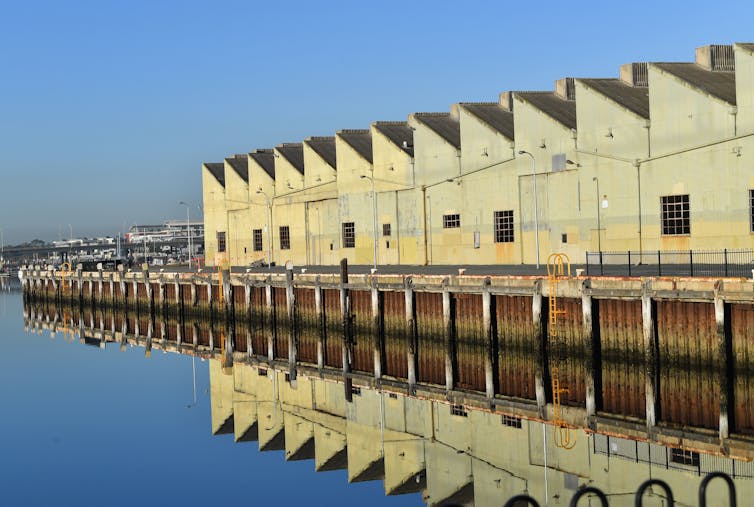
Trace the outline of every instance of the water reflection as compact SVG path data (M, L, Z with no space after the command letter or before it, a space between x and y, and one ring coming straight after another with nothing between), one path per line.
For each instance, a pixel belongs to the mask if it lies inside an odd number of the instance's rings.
M236 442L256 442L260 451L281 450L288 461L312 460L316 471L346 470L349 482L382 481L385 495L414 494L427 504L502 505L508 498L521 493L529 494L545 505L567 504L576 489L593 485L608 493L611 505L634 505L633 494L644 479L659 478L670 484L679 505L697 505L697 489L703 474L717 469L736 476L737 497L743 506L753 492L754 466L750 463L575 429L576 444L572 450L563 450L554 445L552 427L524 417L512 410L502 413L440 399L427 399L409 396L403 389L360 377L353 378L352 402L347 402L342 377L333 371L301 367L295 380L290 380L284 363L264 362L237 354L232 368L224 368L220 360L214 358L212 346L170 344L167 339L151 342L153 324L146 324L147 336L125 334L121 342L201 354L209 358L211 428L213 435L232 434ZM26 324L30 331L62 330L86 344L107 348L108 335L102 332L110 318L92 317L72 326L73 319L29 308ZM720 484L709 487L714 506L726 497ZM666 505L666 501L657 489L644 505Z

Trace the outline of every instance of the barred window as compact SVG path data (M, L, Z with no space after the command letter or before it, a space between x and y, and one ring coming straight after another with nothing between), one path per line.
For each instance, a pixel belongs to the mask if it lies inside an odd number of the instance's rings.
M226 251L226 233L224 232L217 232L217 251L218 253L222 253Z
M344 248L355 248L355 222L344 222L342 225L342 239Z
M513 210L507 210L505 211L494 211L494 237L496 243L501 243L514 242Z
M263 242L262 229L253 229L253 251L262 251L263 247Z
M290 235L289 226L279 226L279 234L280 250L286 250L290 249Z
M503 425L514 428L521 429L522 427L522 421L520 417L504 414L501 417L501 421Z
M390 237L391 235L391 225L390 223L386 223L382 225L383 233L382 233L384 237Z
M683 195L661 196L661 222L663 235L686 235L690 234L690 215L689 194Z
M698 467L700 463L699 453L693 451L675 448L671 449L670 461L674 463L691 466Z
M451 415L461 416L464 417L468 417L468 413L465 406L458 404L453 404L455 405L451 405L450 409Z
M754 190L749 190L749 194L750 214L750 231L754 233Z
M460 228L460 214L449 214L447 215L443 215L443 228Z

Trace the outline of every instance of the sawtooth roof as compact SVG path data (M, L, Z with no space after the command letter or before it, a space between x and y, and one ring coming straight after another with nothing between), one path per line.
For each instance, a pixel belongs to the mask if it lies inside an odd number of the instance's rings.
M324 160L334 169L336 169L336 161L335 138L330 136L326 137L310 137L304 142L309 146Z
M248 183L248 159L247 155L235 155L237 156L225 158L225 160L235 171L244 181Z
M224 163L204 163L204 165L207 169L223 187L225 187L224 168Z
M248 155L273 179L275 179L274 153L272 149L258 149Z
M736 105L735 72L713 71L709 71L694 63L653 63L653 65L664 71L669 73L703 91L732 105Z
M300 173L304 174L303 143L284 143L277 146L276 148L281 155Z
M462 107L508 139L514 140L514 120L513 113L505 109L498 102L491 102L483 103L460 103Z
M359 155L370 163L373 163L371 130L366 129L345 129L337 132L338 136L356 151Z
M461 148L460 129L460 124L458 120L451 117L450 113L436 112L430 113L424 112L422 113L415 113L413 116L432 130L457 149Z
M566 127L576 129L576 105L575 101L567 100L563 99L552 92L530 92L515 92L515 96L522 99L543 112Z
M741 47L746 50L752 53L754 53L754 43L736 43L736 45Z
M413 158L414 153L413 144L413 130L409 127L407 122L395 121L380 121L372 123L376 129L384 135L393 143Z
M592 89L645 119L649 119L649 94L647 87L632 86L618 79L578 79Z

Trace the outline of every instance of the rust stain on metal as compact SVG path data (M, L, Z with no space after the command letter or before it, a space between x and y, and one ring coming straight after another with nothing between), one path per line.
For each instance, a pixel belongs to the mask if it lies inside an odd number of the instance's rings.
M536 400L535 387L535 348L531 298L523 296L496 296L495 300L498 358L498 390L500 394L532 400Z
M350 291L351 296L352 326L354 342L353 350L352 369L356 371L370 373L374 371L373 337L372 326L371 293L364 291Z
M404 293L390 291L384 293L385 362L384 369L384 374L400 379L407 379L408 374L407 357L405 338L406 321L405 314L405 298Z
M445 354L442 294L416 292L415 297L415 306L418 334L417 361L417 380L424 383L445 385Z
M301 362L313 364L317 364L317 346L321 330L319 320L316 312L315 293L315 289L303 288L296 288L295 293L297 309L297 317L299 325L298 348L298 358Z
M482 294L454 294L451 300L455 310L456 336L456 352L458 376L457 382L458 388L485 391L485 377L486 331L483 324ZM443 367L444 363L440 362L439 367ZM442 314L442 308L440 308L440 317Z

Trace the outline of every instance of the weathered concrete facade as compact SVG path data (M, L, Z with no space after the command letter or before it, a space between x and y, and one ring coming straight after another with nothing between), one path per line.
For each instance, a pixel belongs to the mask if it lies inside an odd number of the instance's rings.
M217 232L225 232L230 264L244 264L269 257L267 233L255 246L253 232L272 222L272 260L277 263L333 264L342 257L355 264L532 264L554 252L565 252L574 260L582 260L586 251L716 250L754 247L752 216L754 208L754 44L698 47L694 63L634 63L621 66L617 78L556 80L554 91L504 91L495 103L456 103L449 113L413 113L406 122L374 122L368 130L342 130L333 137L309 138L302 143L283 144L274 149L274 171L261 171L249 153L247 180L228 159L221 175L203 166L207 261L215 262ZM269 201L271 220L261 220Z

